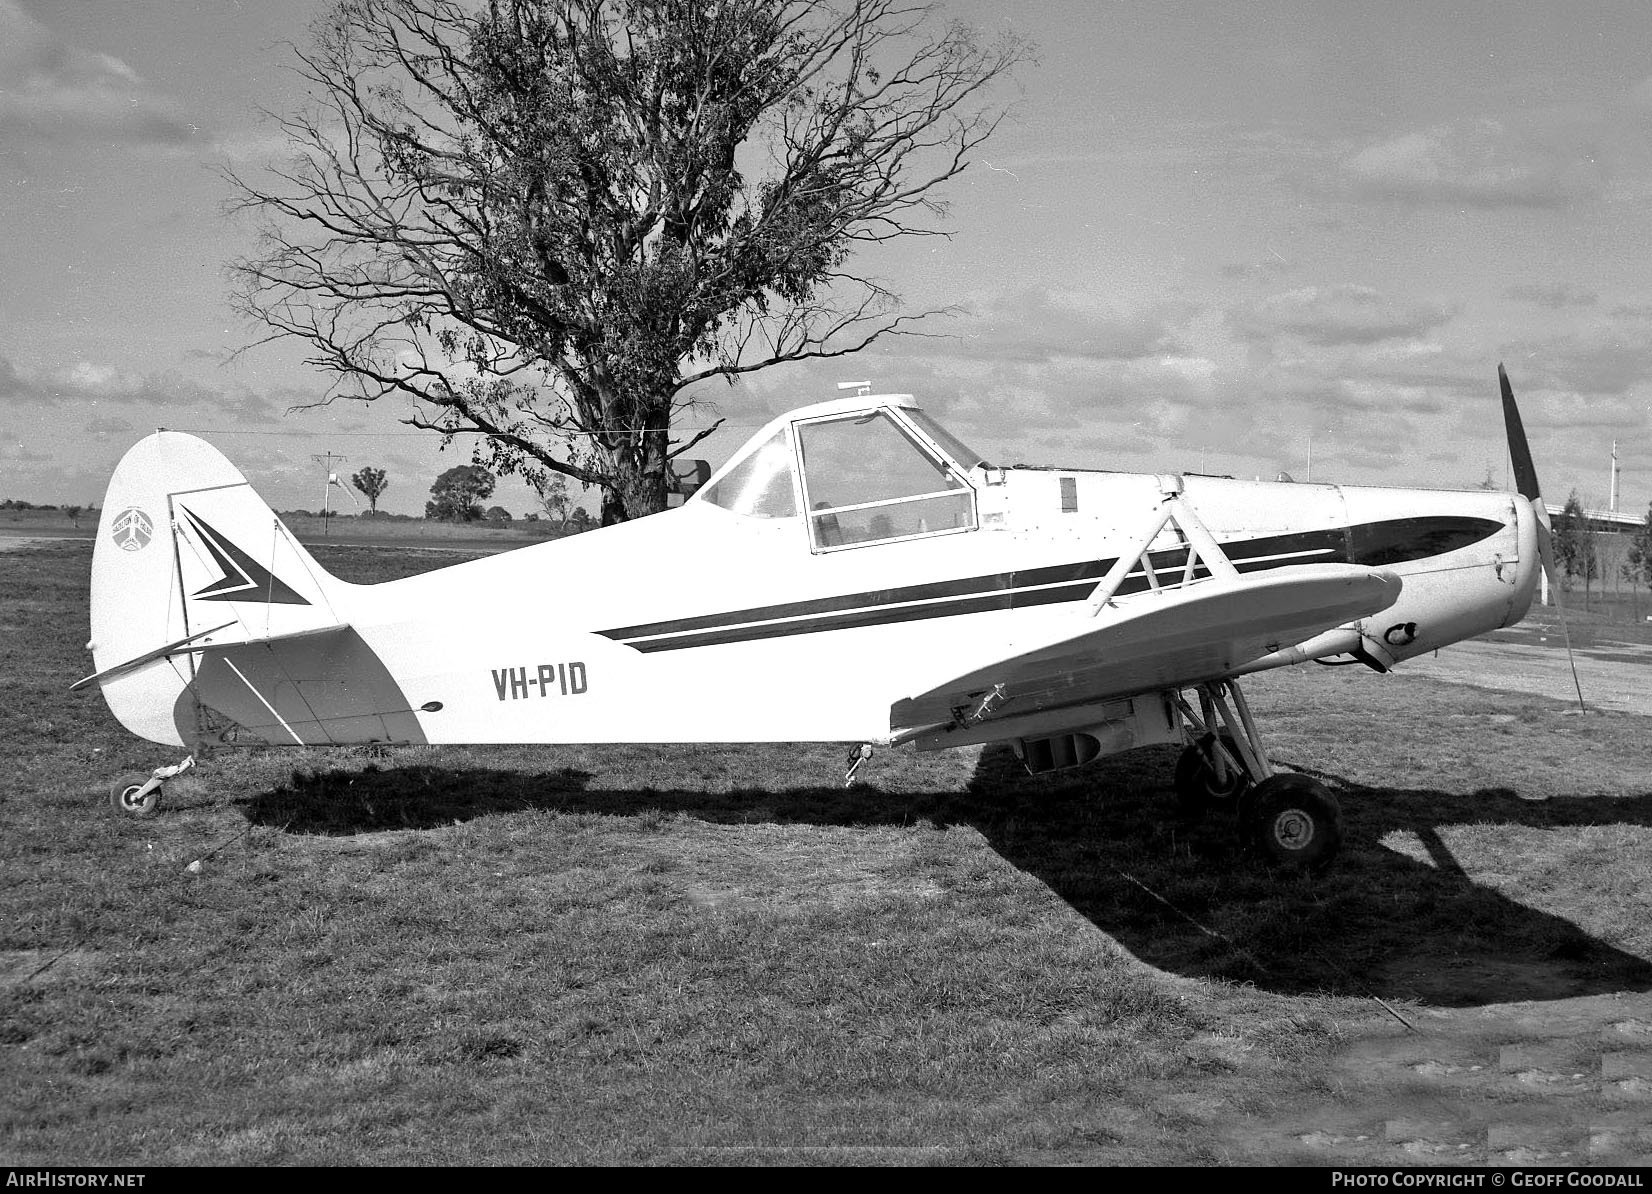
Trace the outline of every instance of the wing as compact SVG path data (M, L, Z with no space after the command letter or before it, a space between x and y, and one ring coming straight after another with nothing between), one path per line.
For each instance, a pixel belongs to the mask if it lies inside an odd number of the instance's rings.
M1227 675L1247 663L1336 626L1387 608L1400 596L1401 580L1391 573L1357 566L1322 564L1206 581L1186 589L1168 589L1134 598L1122 607L1109 607L1034 648L978 665L895 704L890 713L894 732L954 722L980 708L983 696L1001 688L989 703L1008 717L1197 683Z

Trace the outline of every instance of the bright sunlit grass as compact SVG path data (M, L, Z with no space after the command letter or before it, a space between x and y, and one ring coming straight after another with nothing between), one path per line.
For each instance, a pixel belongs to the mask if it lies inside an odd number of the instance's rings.
M1315 1158L1313 1123L1385 1105L1338 1061L1352 1047L1406 1031L1375 998L1438 1035L1450 1010L1652 989L1652 743L1644 720L1441 684L1306 668L1261 678L1249 690L1276 760L1320 776L1342 794L1349 835L1336 871L1321 879L1278 879L1239 851L1225 825L1179 821L1167 788L1174 751L1146 751L1054 777L1027 779L1007 751L880 752L845 792L841 746L466 748L221 753L169 788L159 817L123 821L104 802L112 777L176 760L122 732L94 693L65 692L84 671L88 546L66 543L0 555L0 747L7 772L0 876L0 1152L10 1164L674 1163L1225 1162ZM354 581L453 562L452 554L329 549L322 562ZM1607 1093L1552 1108L1541 1091L1498 1088L1498 1115L1570 1116L1582 1125L1623 1110ZM1453 1038L1494 1061L1502 1038ZM1597 1074L1606 1045L1588 1036Z

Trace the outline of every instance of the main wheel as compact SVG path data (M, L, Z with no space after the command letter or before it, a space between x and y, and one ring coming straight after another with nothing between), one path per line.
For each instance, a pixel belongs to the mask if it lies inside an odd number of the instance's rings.
M1186 815L1197 816L1214 807L1232 807L1234 802L1250 785L1249 775L1229 764L1225 765L1226 777L1219 782L1210 759L1201 745L1195 744L1185 748L1177 762L1174 774L1174 787L1179 804ZM1219 736L1229 755L1236 759L1242 758L1232 735L1225 732Z
M1342 838L1341 810L1335 796L1316 780L1297 773L1279 773L1263 781L1243 797L1240 809L1240 835L1276 869L1297 873L1322 871L1330 865L1340 849Z
M149 774L137 774L116 780L110 789L110 802L115 810L124 814L136 817L151 817L158 808L161 795L161 786L157 785L146 792L141 791L151 778Z

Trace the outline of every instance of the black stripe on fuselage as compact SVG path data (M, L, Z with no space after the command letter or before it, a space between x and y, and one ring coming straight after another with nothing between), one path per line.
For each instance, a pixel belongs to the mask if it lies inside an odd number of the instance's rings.
M1116 562L1108 558L700 615L615 628L595 632L647 653L1085 600ZM1506 524L1485 518L1433 516L1263 537L1221 545L1238 572L1245 573L1309 563L1350 563L1379 566L1406 562L1463 548L1493 535ZM1179 583L1186 568L1186 547L1151 553L1150 559L1161 586ZM1147 591L1152 584L1143 570L1129 573L1117 591L1122 596ZM1202 564L1195 567L1194 579L1207 578L1210 572Z

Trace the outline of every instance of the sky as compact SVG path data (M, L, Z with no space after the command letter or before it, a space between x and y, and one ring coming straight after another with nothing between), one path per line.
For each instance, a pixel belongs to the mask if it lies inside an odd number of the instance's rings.
M885 245L856 262L917 309L957 308L919 338L886 339L856 357L768 371L702 392L726 426L695 451L718 463L774 413L837 396L835 382L869 380L877 391L909 393L992 462L1464 488L1508 476L1495 370L1504 361L1522 405L1546 499L1608 505L1612 443L1619 445L1621 510L1646 511L1652 484L1652 4L1534 0L1386 5L1075 0L949 0L940 12L991 34L1011 28L1039 50L999 94L1011 113L948 192L947 237ZM228 212L224 167L253 171L283 148L264 111L293 112L304 100L291 57L324 0L0 0L0 499L96 504L119 455L155 426L199 431L229 455L277 509L320 506L326 453L389 472L384 509L420 513L436 473L469 457L397 422L409 412L386 402L304 408L328 388L292 343L251 347L261 334L230 311L227 263L254 250L255 222ZM533 505L520 484L503 483L495 499L519 517Z

